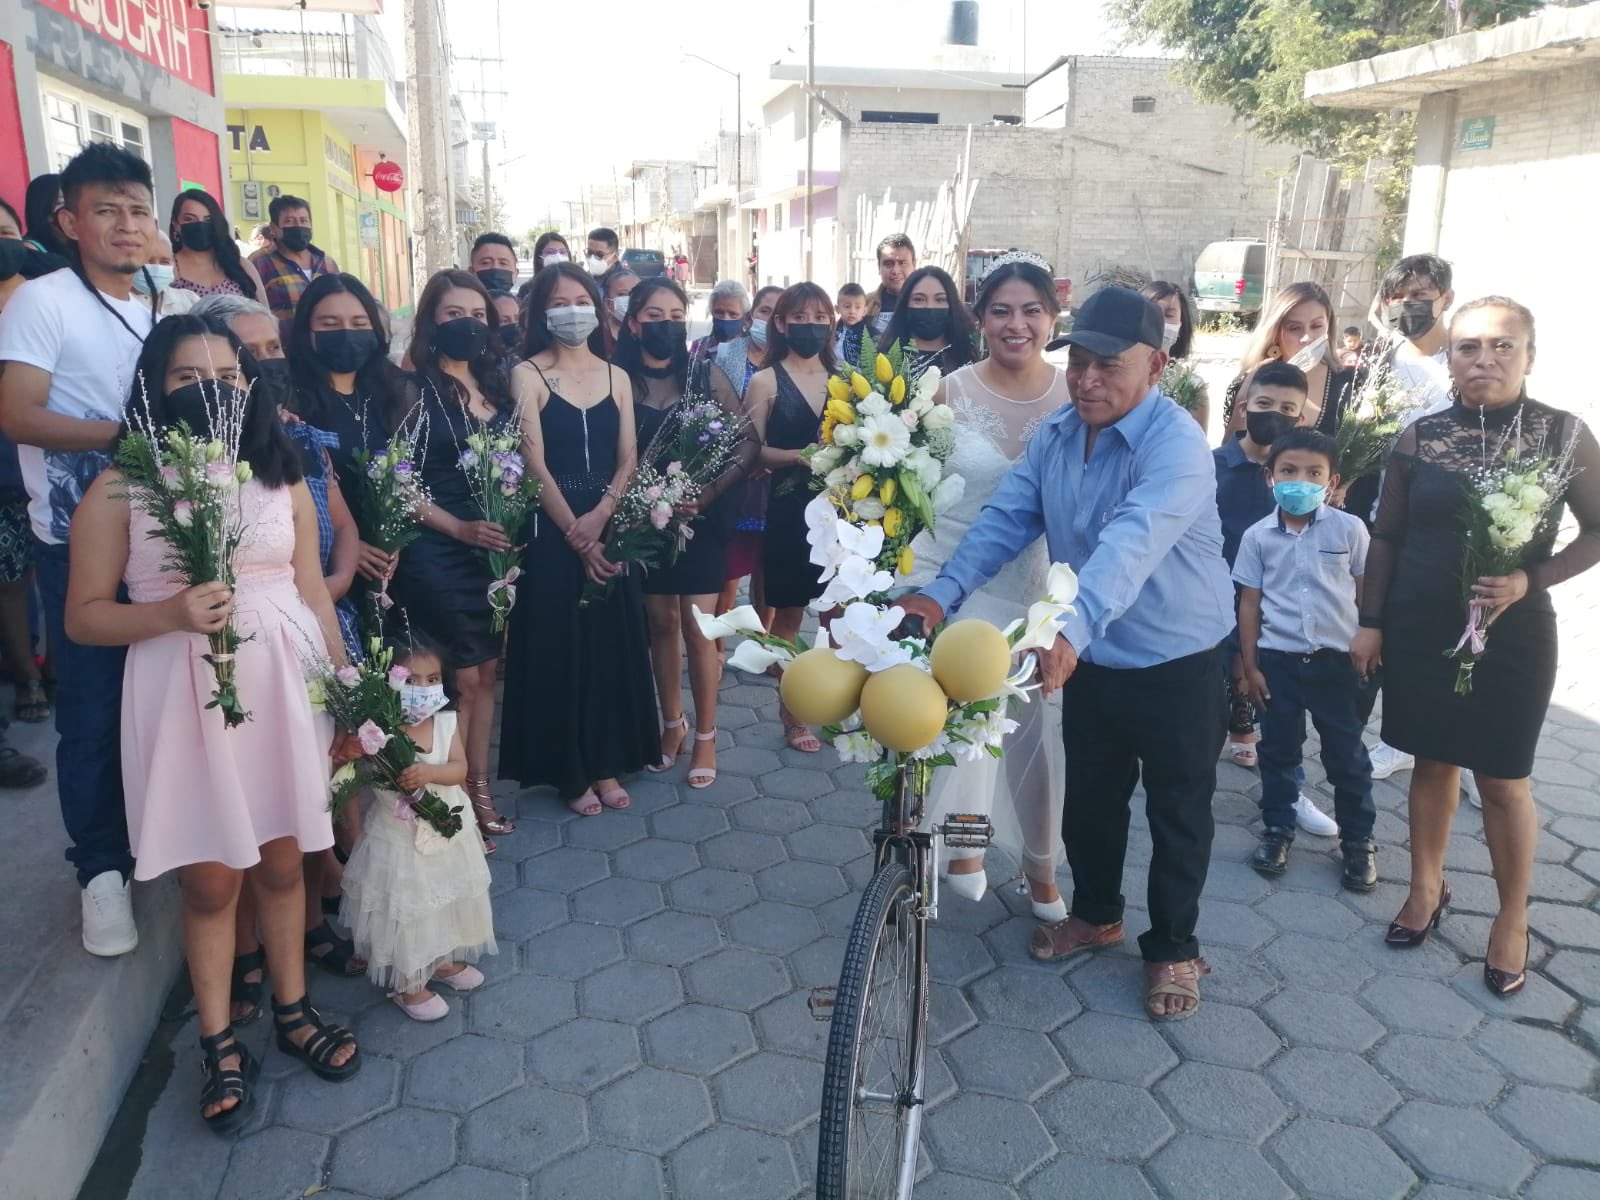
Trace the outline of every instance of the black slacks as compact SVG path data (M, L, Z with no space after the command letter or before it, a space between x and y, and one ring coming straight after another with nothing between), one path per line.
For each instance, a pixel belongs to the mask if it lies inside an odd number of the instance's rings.
M1070 912L1093 925L1122 920L1125 901L1121 889L1133 792L1142 775L1153 848L1147 889L1151 928L1138 939L1147 962L1183 961L1199 955L1194 935L1214 831L1211 805L1216 783L1216 766L1227 725L1227 703L1219 648L1144 668L1116 669L1081 663L1063 689L1063 736L1066 758L1062 834L1075 885Z

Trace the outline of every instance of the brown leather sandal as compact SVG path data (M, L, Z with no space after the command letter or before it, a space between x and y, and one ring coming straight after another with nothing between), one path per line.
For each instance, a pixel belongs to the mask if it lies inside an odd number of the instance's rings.
M1200 1000L1199 979L1211 970L1205 960L1199 957L1188 960L1158 963L1146 962L1144 966L1147 989L1145 1004L1148 1015L1155 1020L1176 1020L1185 1018L1197 1011ZM1157 1002L1169 996L1176 996L1194 1000L1193 1005L1174 1011L1168 1011L1163 1003L1157 1008Z
M1080 952L1121 943L1124 934L1123 923L1119 921L1108 925L1096 926L1070 915L1065 920L1035 928L1030 938L1029 955L1040 962L1058 961Z

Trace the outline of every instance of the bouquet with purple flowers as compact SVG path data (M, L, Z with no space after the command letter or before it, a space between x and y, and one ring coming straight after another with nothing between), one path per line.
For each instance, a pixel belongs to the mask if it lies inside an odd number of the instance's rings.
M512 544L512 549L501 551L482 551L495 578L488 587L488 598L492 612L492 629L496 634L503 630L516 598L516 581L521 574L518 538L540 489L540 481L529 474L521 449L520 420L500 432L485 430L468 434L458 464L469 480L473 495L486 520L498 525Z
M421 482L417 468L426 439L426 420L420 415L406 420L381 453L359 452L353 457L361 473L360 489L354 505L362 539L385 553L396 554L418 537L420 516L430 499ZM377 604L384 610L392 606L387 577L382 583L376 597Z

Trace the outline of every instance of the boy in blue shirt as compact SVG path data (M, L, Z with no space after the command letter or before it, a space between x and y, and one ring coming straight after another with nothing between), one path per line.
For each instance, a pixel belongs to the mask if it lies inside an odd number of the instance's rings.
M1334 788L1335 810L1344 862L1342 881L1345 888L1365 893L1376 885L1371 765L1361 734L1360 683L1348 650L1357 628L1359 597L1370 537L1361 519L1324 503L1338 483L1338 451L1332 438L1308 429L1294 429L1274 441L1265 464L1277 510L1248 528L1241 541L1233 575L1240 588L1239 617L1240 658L1245 693L1261 712L1260 764L1264 833L1250 863L1259 873L1283 874L1295 834L1295 803L1307 712L1321 735L1323 767Z

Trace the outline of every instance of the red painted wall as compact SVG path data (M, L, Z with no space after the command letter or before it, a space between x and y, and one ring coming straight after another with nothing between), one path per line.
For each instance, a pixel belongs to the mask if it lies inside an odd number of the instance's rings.
M36 0L44 6L61 13L117 45L123 47L205 93L214 95L208 13L187 0Z
M30 177L14 73L14 53L10 43L0 41L0 195L21 212L26 185Z
M174 152L179 183L195 183L221 202L224 198L220 161L220 142L216 134L178 118L172 118Z

